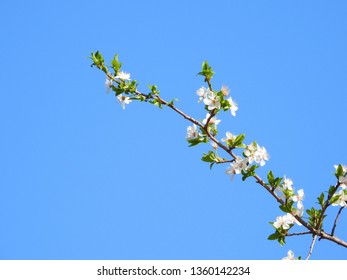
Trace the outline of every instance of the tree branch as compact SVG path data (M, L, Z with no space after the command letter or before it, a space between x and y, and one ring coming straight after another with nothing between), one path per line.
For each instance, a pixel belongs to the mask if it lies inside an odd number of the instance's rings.
M317 235L314 235L310 246L309 252L306 258L306 260L310 260L309 259L311 255L317 238Z

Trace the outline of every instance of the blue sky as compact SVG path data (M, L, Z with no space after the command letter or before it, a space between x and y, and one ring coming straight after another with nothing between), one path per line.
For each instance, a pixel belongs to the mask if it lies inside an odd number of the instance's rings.
M112 95L106 95L103 73L90 67L90 52L100 50L108 61L117 52L125 70L140 83L139 89L146 92L148 83L157 84L164 99L179 98L177 106L197 119L205 118L203 106L197 103L196 89L204 85L202 77L196 76L203 60L208 60L216 73L212 81L215 89L227 84L239 106L236 119L227 113L221 115L220 139L228 130L236 134L246 133L246 142L256 141L267 149L272 159L259 171L263 177L270 169L278 176L285 175L293 180L295 189L305 189L305 208L316 206L316 197L335 182L333 164L347 164L346 133L347 7L346 1L79 1L34 1L2 1L0 23L3 40L1 46L0 120L2 133L0 140L0 216L2 227L0 235L0 259L281 259L290 248L298 255L305 257L310 245L310 237L291 237L283 248L266 237L274 231L268 223L281 214L276 203L267 193L251 180L244 182L237 176L232 182L225 174L226 166L217 166L210 171L208 165L200 160L202 153L208 151L208 146L188 147L185 138L188 122L167 108L162 110L146 104L133 102L123 111ZM346 249L322 239L315 247L312 259L347 259ZM342 239L347 240L347 219L343 214L335 233ZM337 209L333 209L327 213L333 216ZM331 226L331 217L325 227ZM296 225L295 231L303 230Z

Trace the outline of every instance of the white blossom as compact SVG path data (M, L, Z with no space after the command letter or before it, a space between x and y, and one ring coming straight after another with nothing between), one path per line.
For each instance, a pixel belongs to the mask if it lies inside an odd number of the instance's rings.
M125 104L128 104L133 101L127 96L119 95L118 94L117 98L119 102L120 102L123 109L124 111L125 107Z
M214 92L210 91L208 91L204 99L203 100L204 104L208 106L208 110L212 110L215 109L219 110L221 106L220 101L220 97L215 94Z
M243 159L239 156L237 156L234 162L230 164L230 165L229 169L228 167L226 173L229 174L233 175L236 174L240 174L242 170L243 171L247 170L248 166L248 159L246 158Z
M227 144L229 147L231 144L236 139L236 135L234 135L230 132L228 132L230 131L226 132L226 137L222 138L221 140Z
M293 186L292 188L293 182L290 178L286 178L286 176L284 176L284 180L283 187L284 189L288 189L292 191L293 191Z
M304 191L305 190L301 189L297 191L297 195L293 195L291 198L292 201L297 202L297 208L300 209L304 208L302 201L303 201L304 197Z
M193 126L188 126L187 129L187 134L186 139L188 140L196 138L200 137L199 136L199 132L197 127L196 124L193 124Z
M222 92L223 96L228 96L228 95L230 92L230 90L228 86L222 85L222 87L220 91Z
M282 184L277 187L276 186L276 190L279 194L282 199L285 199L284 191L288 190L292 192L294 191L294 190L293 186L292 188L293 182L290 178L286 178L286 176L284 176L284 180L283 184Z
M218 146L214 141L211 141L210 143L214 150L217 150Z
M108 77L106 77L105 86L107 89L107 93L109 93L111 88L113 84L113 81Z
M229 102L230 106L230 110L232 115L235 116L236 116L236 112L238 109L238 104L233 100L232 99L230 96L227 100Z
M130 73L125 73L127 72L120 71L115 78L117 78L124 81L125 80L130 80Z
M211 92L209 89L202 86L203 87L199 88L196 92L199 97L198 103L199 101L199 103L204 99L205 99L208 93Z
M293 251L289 250L286 257L282 258L282 260L295 260L295 259Z
M294 216L289 213L285 214L287 215L282 216L278 216L277 215L276 220L273 224L274 227L277 228L277 229L283 227L281 228L285 230L289 229L292 224L294 224Z
M257 160L259 161L256 161L256 162L260 161L259 162L261 166L264 166L265 165L265 161L269 160L269 155L266 150L265 147L260 147L258 150L257 156L258 156Z
M250 164L254 162L255 160L256 162L256 156L257 158L256 153L257 151L259 146L256 142L252 142L249 146L248 144L246 148L244 151L244 154L247 158L248 156L249 162Z
M244 152L244 154L247 158L248 156L249 162L250 164L254 162L258 163L262 166L266 165L265 164L265 160L269 160L269 155L266 150L265 147L260 147L256 142L252 142L251 144L247 146Z

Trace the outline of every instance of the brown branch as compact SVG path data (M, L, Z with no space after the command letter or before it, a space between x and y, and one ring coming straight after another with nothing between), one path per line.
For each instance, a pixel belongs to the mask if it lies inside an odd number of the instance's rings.
M305 231L307 232L302 232L292 233L288 233L285 235L289 237L293 236L297 236L311 234L313 233L310 231Z

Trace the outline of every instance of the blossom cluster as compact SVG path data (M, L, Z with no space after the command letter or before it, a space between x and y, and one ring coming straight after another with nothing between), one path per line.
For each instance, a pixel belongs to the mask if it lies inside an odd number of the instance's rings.
M226 86L222 86L220 92L215 92L209 89L202 86L202 87L197 90L196 92L199 97L198 102L204 101L203 102L209 111L222 109L223 105L223 101L227 101L226 102L227 106L230 110L231 114L236 117L236 111L238 110L238 106L236 102L230 97L228 99L224 100L224 97L228 96L228 95L230 91Z
M127 96L120 94L115 97L117 97L117 101L120 102L123 109L123 110L125 109L125 105L130 103L132 100ZM130 81L130 73L122 72L124 71L119 71L119 72L115 77L115 79L117 79L121 81L121 82ZM106 76L105 86L107 89L107 93L109 93L113 86L113 80L109 78L111 77Z
M233 163L232 162L227 170L227 174L232 174L230 175L238 174L242 173L242 171L246 172L251 164L255 162L263 166L265 165L265 161L269 160L269 155L264 147L260 147L254 140L249 146L248 144L243 152L244 158L237 156ZM238 137L227 131L226 136L221 140L229 146L233 146L233 144Z
M276 221L273 224L274 227L279 230L288 230L295 223L301 225L294 216L295 215L302 217L304 210L303 200L304 198L304 189L299 189L296 194L293 187L293 183L292 179L284 177L283 183L278 186L275 190L282 199L286 201L291 201L292 203L296 203L296 207L293 207L292 213L288 213L285 215L276 217Z

